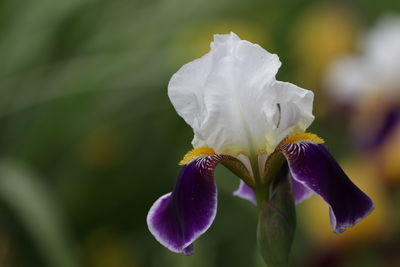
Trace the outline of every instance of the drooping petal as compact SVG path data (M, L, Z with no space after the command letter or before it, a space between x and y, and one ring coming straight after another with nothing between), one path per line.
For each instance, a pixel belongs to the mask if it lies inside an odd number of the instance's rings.
M193 252L192 242L196 239L208 229L212 223L215 217L217 208L217 190L213 173L216 165L220 159L220 156L210 156L197 159L186 165L182 168L173 191L161 197L154 203L149 212L147 218L147 223L150 231L159 242L173 252L180 253L189 254Z
M308 126L312 105L312 92L287 84L281 84L275 80L275 76L281 64L277 56L268 52L258 45L240 39L235 33L220 35L215 35L210 52L200 58L185 65L171 78L168 88L168 95L178 114L193 128L195 136L193 143L195 147L205 145L214 149L217 154L226 154L236 156L241 153L249 155L250 149L256 148L256 152L265 152L274 148L284 137L291 128ZM277 128L282 114L287 123L282 123L286 128ZM289 103L284 99L290 99ZM278 106L282 104L282 110Z
M248 182L252 182L252 177L244 164L239 160L233 157L226 155L216 155L212 149L207 147L190 150L179 163L183 166L179 175L173 191L159 198L150 209L147 218L147 223L150 231L159 242L173 252L187 254L192 254L194 250L193 241L206 231L210 226L215 218L217 207L217 190L214 177L214 170L218 163L221 163L240 177Z
M335 233L341 233L348 227L352 226L370 213L373 209L373 205L372 200L353 184L329 152L324 144L312 142L311 140L304 140L299 139L298 142L290 143L286 143L277 148L287 157L290 171L294 180L321 197L330 206L330 213L331 225ZM297 185L294 185L295 191Z
M254 192L252 188L251 188L242 181L240 181L239 187L233 193L233 195L243 199L246 200L250 201L252 204L256 205L256 200Z

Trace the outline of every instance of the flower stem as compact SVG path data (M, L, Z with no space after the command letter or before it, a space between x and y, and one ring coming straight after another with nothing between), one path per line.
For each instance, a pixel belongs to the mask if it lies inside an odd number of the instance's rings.
M258 155L252 155L250 158L250 162L254 177L255 184L254 189L255 194L257 203L257 205L259 208L264 200L268 199L268 192L267 187L263 184L263 180L262 180L259 166Z
M287 166L281 166L280 171L274 173L275 179L269 182L271 189L268 197L258 204L259 212L259 218L257 232L257 240L259 249L264 260L268 267L286 267L288 266L291 247L293 241L296 224L296 217L295 206L292 194L290 179L287 172Z

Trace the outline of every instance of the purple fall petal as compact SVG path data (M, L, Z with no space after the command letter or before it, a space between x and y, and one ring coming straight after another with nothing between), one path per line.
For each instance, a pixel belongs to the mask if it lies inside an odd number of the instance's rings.
M310 190L307 186L292 178L291 177L293 196L296 204L297 204L301 203L303 200L307 199L312 196L313 192L314 191Z
M395 104L397 105L390 106L387 111L383 119L383 123L379 129L371 135L366 135L364 130L361 135L359 132L355 137L355 139L359 144L361 148L365 150L374 149L380 146L394 133L396 128L400 122L400 104Z
M173 252L187 254L192 254L194 249L192 243L196 239L208 229L212 223L215 217L217 208L217 190L213 174L216 166L220 159L220 156L210 156L195 160L182 168L172 193L169 193L161 197L154 203L149 212L147 218L147 223L150 231L159 242Z
M335 233L340 233L344 231L346 227L352 226L370 213L373 209L373 205L372 200L353 184L329 152L324 144L317 144L306 142L298 142L284 145L279 148L286 156L293 179L305 186L316 194L323 198L330 208L331 225ZM296 183L294 187L296 191Z
M250 201L252 204L256 205L256 200L255 195L253 190L241 180L240 179L240 184L238 188L233 193L233 195L243 199L246 200Z

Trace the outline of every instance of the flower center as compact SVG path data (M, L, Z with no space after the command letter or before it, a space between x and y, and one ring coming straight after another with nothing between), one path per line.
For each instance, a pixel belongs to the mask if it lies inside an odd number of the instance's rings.
M202 157L211 156L216 154L214 150L212 148L206 147L200 147L202 148L197 148L193 149L187 153L184 157L179 163L179 165L185 165L198 158Z
M320 144L324 143L324 140L315 134L311 133L301 133L303 134L298 134L287 138L282 141L279 145L280 146L298 142L309 141L316 144Z

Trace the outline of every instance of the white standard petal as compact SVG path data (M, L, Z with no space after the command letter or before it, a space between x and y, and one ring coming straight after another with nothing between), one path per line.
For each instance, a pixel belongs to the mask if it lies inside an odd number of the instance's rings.
M275 76L281 64L277 55L268 52L258 45L241 39L233 33L223 35L215 35L209 53L185 65L171 78L168 88L168 94L172 103L180 116L193 128L195 136L193 145L202 144L211 147L218 153L230 154L235 156L241 153L246 155L265 152L282 140L282 133L287 133L297 126L302 129L308 126L312 120L312 93L290 84L277 82Z
M279 107L279 119L276 128L272 128L266 136L268 145L270 145L272 150L289 134L297 134L302 133L310 126L314 119L312 112L314 95L311 91L303 89L293 84L286 82L277 81L271 86L272 90L271 95L275 97L274 99Z

